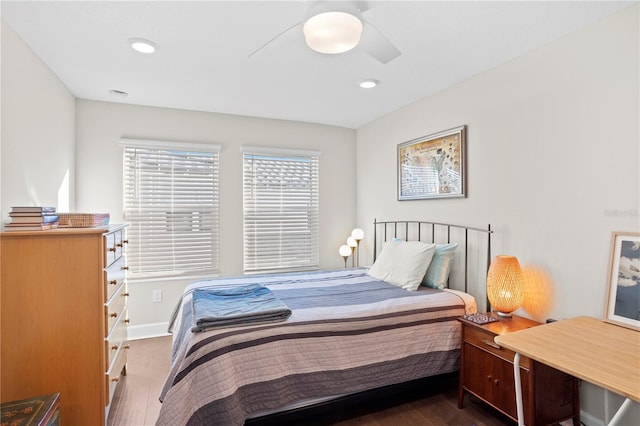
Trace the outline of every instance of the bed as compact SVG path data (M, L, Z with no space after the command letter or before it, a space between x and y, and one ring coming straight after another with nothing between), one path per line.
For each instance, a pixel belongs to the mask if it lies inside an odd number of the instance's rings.
M353 268L308 272L219 278L197 281L186 287L173 319L173 348L171 368L160 397L162 406L157 425L241 425L245 422L363 392L457 371L459 362L460 328L458 317L475 311L485 303L485 293L470 294L470 284L484 278L491 258L491 229L420 221L374 221L373 254L374 262L371 268ZM283 319L235 325L214 325L203 329L195 326L194 316L200 317L200 293L215 294L251 288L257 284L288 309ZM435 249L452 248L456 251L445 278L441 273L439 286L425 286L427 269L436 263ZM421 272L419 286L408 290L405 264L413 257L415 250L432 251L429 261L413 268ZM474 287L483 290L484 281Z

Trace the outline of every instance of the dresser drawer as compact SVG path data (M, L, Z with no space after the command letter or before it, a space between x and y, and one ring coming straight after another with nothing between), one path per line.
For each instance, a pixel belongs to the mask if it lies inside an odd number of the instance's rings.
M127 356L127 350L122 346L117 352L115 359L105 377L106 382L107 396L107 400L105 406L109 405L111 401L116 388L118 383L121 379L123 370L126 364Z
M465 326L464 329L464 341L510 362L512 363L515 355L513 351L503 348L494 342L494 334L487 332L482 329L473 327ZM531 360L525 357L521 357L520 362L520 366L526 369L530 368Z
M119 230L105 234L105 245L106 253L105 266L108 267L117 260L121 258L125 251L124 245L125 243L125 230Z
M105 306L106 322L105 336L109 335L118 321L122 321L126 318L123 316L127 303L128 295L126 282L123 282L116 290Z
M122 316L111 331L111 332L105 340L105 359L106 363L105 367L105 371L109 371L116 359L116 356L121 349L128 349L127 340L127 324L125 321L127 317L126 308Z
M105 270L105 301L109 300L115 291L124 281L126 277L126 256L122 256Z

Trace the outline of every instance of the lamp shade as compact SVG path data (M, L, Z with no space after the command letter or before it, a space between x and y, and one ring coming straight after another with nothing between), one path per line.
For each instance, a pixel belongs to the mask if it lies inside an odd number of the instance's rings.
M356 228L352 230L351 237L352 237L357 241L359 241L363 239L364 237L364 232L363 230L359 228Z
M344 257L347 257L351 255L351 249L347 244L340 246L339 250L339 254Z
M359 43L363 27L362 22L355 16L349 13L336 11L331 11L317 14L313 16L306 21L303 27L303 31L307 45L313 50L321 53L330 54L342 53L351 50Z
M524 275L518 260L515 256L500 255L496 257L490 266L487 277L487 296L493 309L501 316L509 317L513 311L517 310L522 305L522 288L524 279Z
M358 244L356 240L353 236L349 236L347 240L347 245L352 248L354 248L358 246Z

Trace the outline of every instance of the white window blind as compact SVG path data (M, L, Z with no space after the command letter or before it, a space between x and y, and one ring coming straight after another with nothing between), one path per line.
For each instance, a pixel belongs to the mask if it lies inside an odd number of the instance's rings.
M243 178L244 206L244 271L248 273L319 269L319 153L313 153L244 148L243 160L244 164Z
M128 229L128 265L132 278L143 278L161 276L219 274L219 147L214 145L202 145L147 141L121 140L124 150L124 218L130 225Z

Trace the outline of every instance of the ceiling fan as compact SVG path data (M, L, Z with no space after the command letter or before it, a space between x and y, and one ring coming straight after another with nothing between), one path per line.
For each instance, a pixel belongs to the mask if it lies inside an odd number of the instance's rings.
M302 31L308 46L312 49L321 53L332 54L342 53L357 47L382 63L386 64L401 55L401 51L362 15L371 8L367 1L331 1L322 0L311 2L309 7L302 20L281 32L251 53L250 58L287 34L298 31Z

